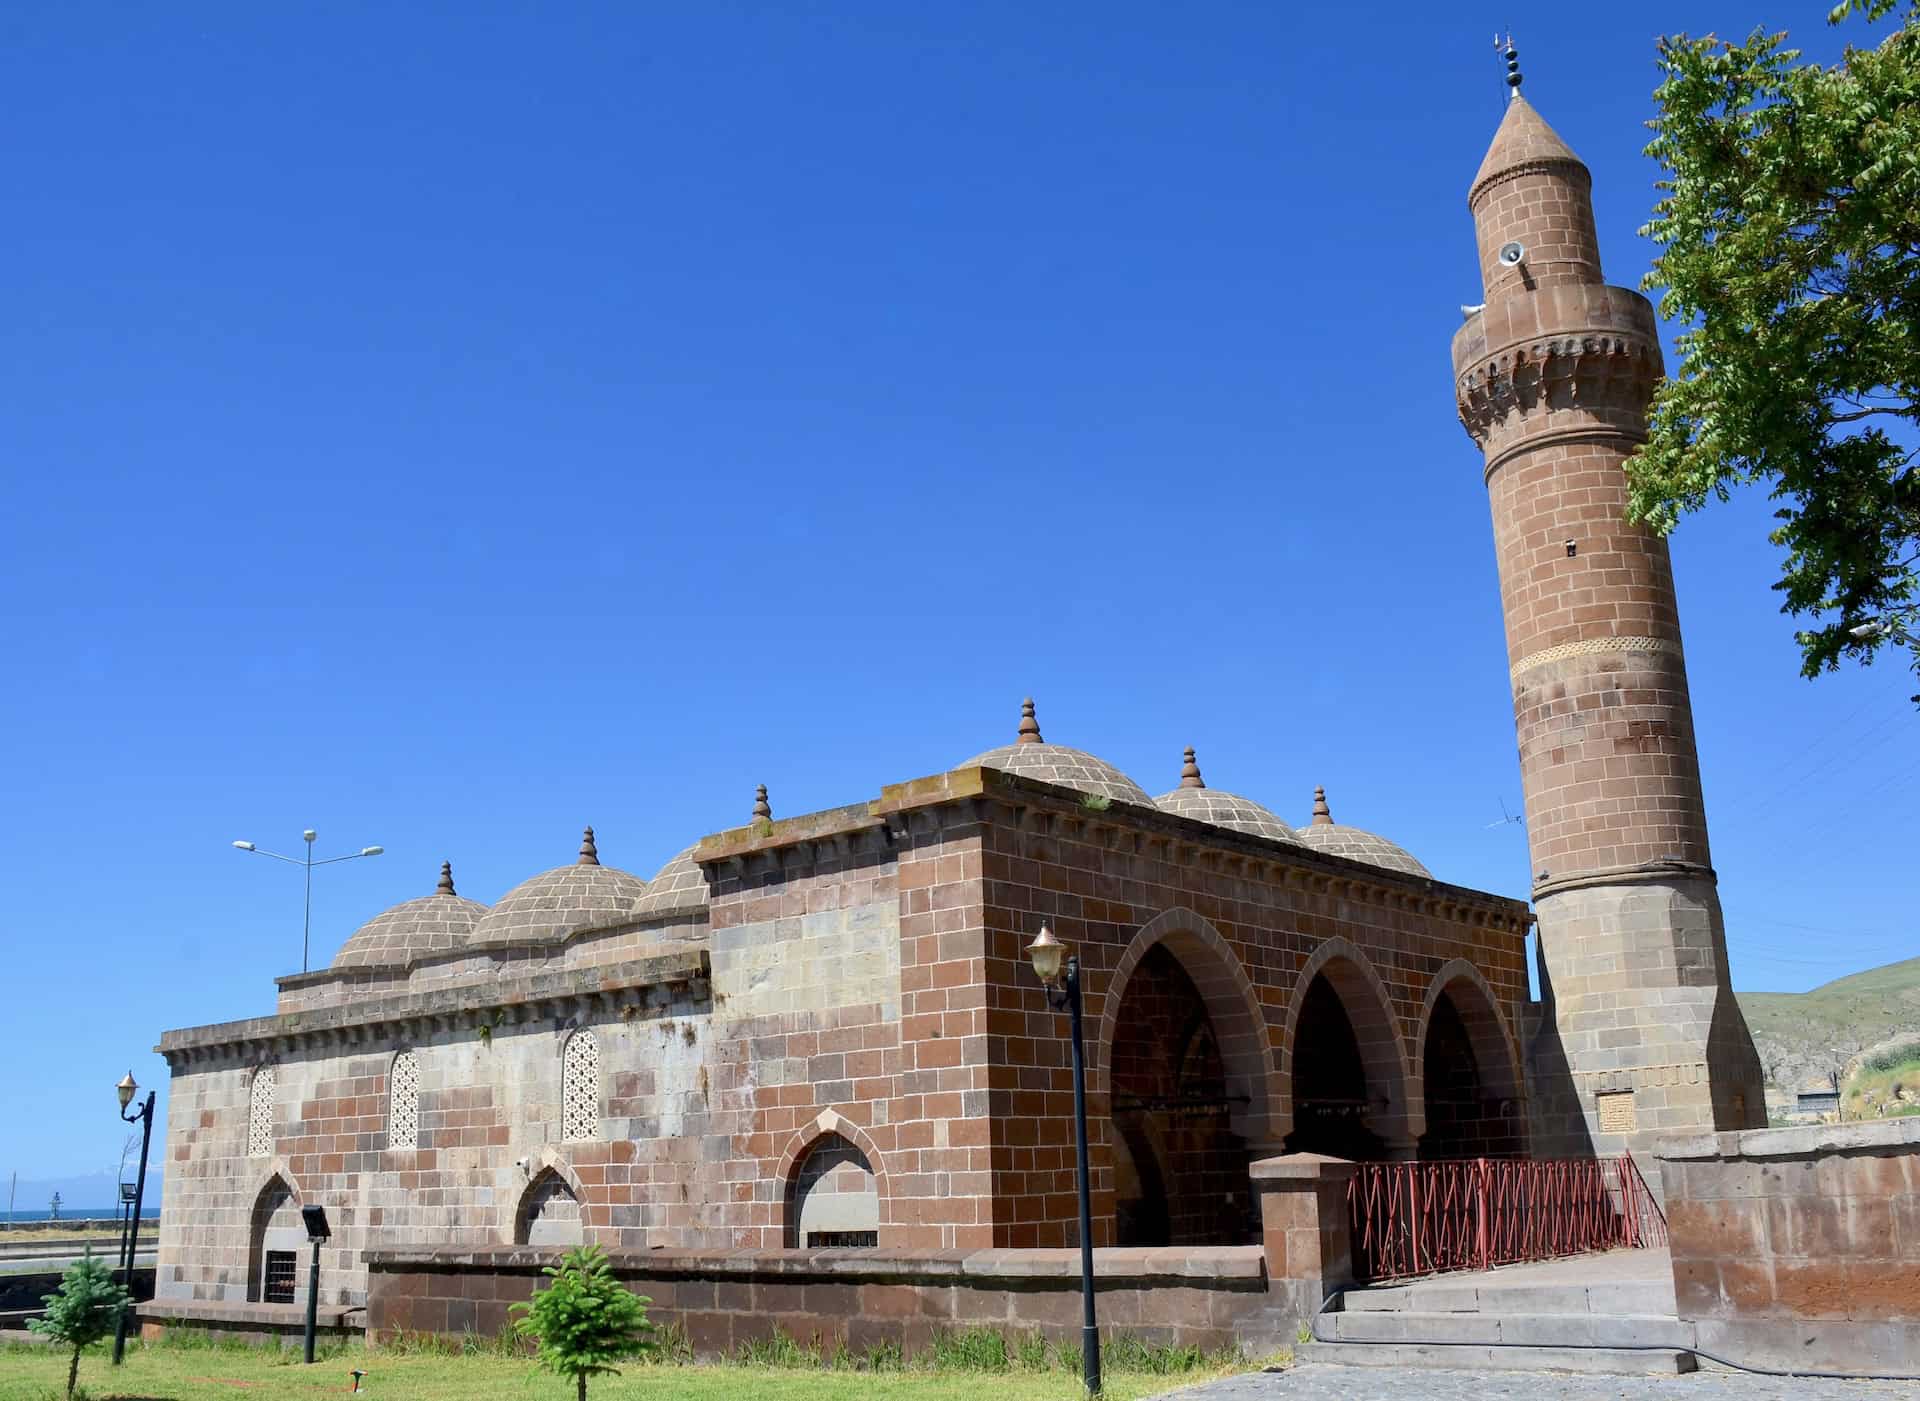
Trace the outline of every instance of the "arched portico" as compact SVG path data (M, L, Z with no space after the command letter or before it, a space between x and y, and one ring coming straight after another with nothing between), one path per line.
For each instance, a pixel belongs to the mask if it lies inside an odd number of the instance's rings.
M1422 1157L1506 1156L1527 1150L1525 1092L1517 1045L1490 986L1477 967L1458 958L1443 966L1430 981L1416 1035L1415 1099L1424 1106L1424 1129L1420 1149Z
M1214 925L1190 909L1173 906L1142 925L1103 984L1097 1033L1088 1047L1088 1094L1103 1097L1111 1094L1111 1055L1128 986L1143 958L1156 947L1163 947L1177 962L1205 1004L1222 1068L1232 1131L1249 1142L1260 1143L1270 1139L1279 1081L1265 1011L1240 959Z
M1347 939L1336 937L1323 943L1298 973L1289 999L1281 1047L1276 1138L1284 1136L1290 1150L1355 1154L1357 1142L1390 1156L1409 1155L1423 1127L1420 1104L1409 1095L1411 1075L1386 988L1365 954ZM1351 1134L1335 1129L1338 1124L1359 1132ZM1338 1044L1305 1045L1304 1039Z

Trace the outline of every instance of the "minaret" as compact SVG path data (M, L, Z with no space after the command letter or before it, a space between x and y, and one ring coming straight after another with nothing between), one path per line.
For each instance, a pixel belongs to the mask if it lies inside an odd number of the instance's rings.
M1666 541L1627 521L1623 462L1646 438L1646 410L1662 365L1655 316L1644 296L1603 282L1586 167L1520 94L1518 64L1508 43L1510 97L1504 118L1469 191L1486 297L1452 341L1461 422L1483 450L1500 575L1547 1016L1528 1051L1535 1156L1648 1149L1667 1134L1765 1126L1760 1063L1728 982L1724 929L1710 853L1674 587Z

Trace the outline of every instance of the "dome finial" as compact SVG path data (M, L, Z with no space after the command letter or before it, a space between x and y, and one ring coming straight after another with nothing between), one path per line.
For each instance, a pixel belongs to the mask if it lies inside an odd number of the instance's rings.
M577 865L598 866L600 862L598 857L594 829L589 825L584 830L582 843L577 861Z
M1311 826L1333 825L1333 821L1327 801L1324 787L1316 785L1314 792L1314 801Z
M772 814L768 797L768 790L766 784L758 784L756 790L756 796L753 808L753 821L771 821Z
M1516 48L1510 31L1504 42L1504 56L1507 68L1506 83L1509 89L1509 99L1518 99L1523 81ZM1497 52L1503 47L1500 37L1497 32L1493 40Z
M1205 784L1196 760L1196 751L1191 745L1184 749L1184 761L1180 781L1180 788L1205 788Z
M1035 704L1032 698L1028 697L1022 701L1022 716L1018 730L1016 742L1023 744L1032 743L1037 744L1043 742L1040 730L1037 723Z
M450 862L443 862L435 894L451 896L456 894Z

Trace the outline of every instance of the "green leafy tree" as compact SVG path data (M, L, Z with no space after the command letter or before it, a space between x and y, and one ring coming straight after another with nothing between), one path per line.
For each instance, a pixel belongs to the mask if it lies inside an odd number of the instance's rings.
M1920 379L1920 0L1909 0L1904 23L1873 48L1849 47L1836 67L1803 64L1781 35L1757 31L1741 44L1673 35L1660 42L1655 137L1646 150L1665 169L1652 219L1642 232L1661 246L1646 285L1662 288L1661 312L1683 324L1678 367L1655 394L1648 442L1628 464L1632 516L1665 534L1686 514L1748 482L1767 485L1778 505L1772 539L1784 549L1781 610L1816 623L1798 634L1807 677L1835 669L1847 656L1868 664L1881 646L1905 647L1920 672L1917 562L1920 558L1920 410L1914 394ZM1885 18L1897 0L1845 0L1828 19Z
M28 1329L72 1348L66 1391L69 1401L74 1393L82 1350L112 1334L120 1310L132 1304L128 1291L112 1278L112 1273L104 1263L93 1258L89 1249L82 1259L69 1266L56 1293L42 1297L47 1311L43 1318L28 1322Z
M634 1294L615 1279L601 1248L589 1245L571 1250L558 1266L543 1270L552 1282L529 1301L514 1305L511 1312L525 1314L514 1323L518 1334L537 1340L539 1365L576 1381L578 1401L586 1401L588 1378L598 1374L618 1374L616 1363L648 1355L655 1345L647 1335L654 1329L646 1316L647 1297Z

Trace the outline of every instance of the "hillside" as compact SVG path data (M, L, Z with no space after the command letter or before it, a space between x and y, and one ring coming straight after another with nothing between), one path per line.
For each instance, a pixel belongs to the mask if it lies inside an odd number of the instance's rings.
M1770 1084L1790 1093L1802 1087L1809 1078L1839 1071L1856 1052L1901 1032L1920 1031L1920 956L1840 978L1804 993L1737 993Z

